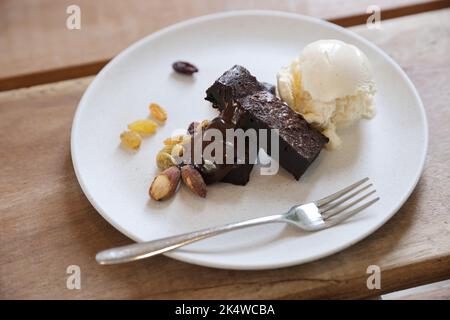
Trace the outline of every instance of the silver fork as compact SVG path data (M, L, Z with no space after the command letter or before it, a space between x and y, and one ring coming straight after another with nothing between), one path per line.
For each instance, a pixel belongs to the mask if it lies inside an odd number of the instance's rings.
M376 190L368 191L361 196L355 199L356 196L372 187L371 183L365 184L370 178L365 178L337 192L319 200L301 205L294 206L287 212L283 214L272 215L228 224L209 228L193 232L146 242L137 243L110 249L99 252L96 256L97 262L101 264L115 264L133 261L146 258L170 251L188 244L210 237L234 230L269 223L288 223L293 225L304 231L314 232L332 227L340 223L375 203L380 198L377 197L355 208L354 206L374 194Z

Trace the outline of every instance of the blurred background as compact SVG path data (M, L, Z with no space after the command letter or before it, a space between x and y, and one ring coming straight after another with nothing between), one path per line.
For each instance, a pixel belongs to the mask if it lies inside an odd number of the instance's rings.
M255 9L278 10L303 14L328 20L346 27L364 24L373 13L383 20L449 7L450 0L276 0L98 0L0 0L0 47L2 51L0 58L0 90L11 89L26 85L30 85L95 74L103 67L108 60L135 41L161 28L186 19L211 13L235 10ZM71 6L77 6L79 10L79 29L68 29L66 24L72 13L76 13Z

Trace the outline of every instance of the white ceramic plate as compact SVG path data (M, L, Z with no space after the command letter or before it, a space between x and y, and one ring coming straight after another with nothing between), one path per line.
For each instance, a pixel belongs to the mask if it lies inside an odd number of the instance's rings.
M317 233L301 233L286 226L274 224L234 232L193 244L168 254L173 258L201 265L233 269L268 269L300 264L326 256L348 247L372 233L392 216L407 199L420 177L427 149L427 122L423 106L414 86L397 64L378 48L350 31L320 20L293 14L264 11L248 11L213 15L194 19L166 28L139 41L121 53L102 70L85 93L77 109L72 132L72 157L77 177L87 197L100 214L125 235L136 241L145 241L239 220L283 212L293 205L319 198L366 176L374 182L381 200L367 210L337 227ZM215 117L216 113L204 99L206 88L226 70L235 64L243 65L260 80L274 83L276 72L298 55L305 45L317 39L339 39L358 46L372 62L378 92L376 96L377 116L371 120L363 120L353 127L340 132L343 142L342 148L333 152L324 151L298 182L282 168L276 176L260 176L258 168L254 168L250 182L244 187L222 184L210 185L206 199L197 198L184 187L169 201L158 203L148 199L148 188L157 171L154 158L162 143L175 129L184 128L192 121ZM144 140L138 153L128 152L119 147L119 134L134 120L147 117L149 101L159 103L168 110L169 120L155 135ZM193 78L172 73L171 64L177 60L187 60L197 65L200 70Z

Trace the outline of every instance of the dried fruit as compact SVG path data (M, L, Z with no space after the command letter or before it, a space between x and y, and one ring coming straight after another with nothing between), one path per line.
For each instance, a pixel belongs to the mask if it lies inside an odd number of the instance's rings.
M160 151L160 152L164 152L170 154L171 154L172 150L174 146L175 145L164 145L164 146Z
M149 192L150 197L158 201L167 199L175 193L180 182L181 175L180 170L177 166L173 166L165 170L155 177L150 187Z
M153 118L160 122L165 122L167 119L167 112L161 107L157 104L155 103L151 103L149 106L150 111Z
M138 120L128 125L128 127L131 131L146 135L154 133L156 131L158 124L153 121L149 119L145 119L143 120Z
M199 196L204 198L205 197L207 192L206 185L203 178L199 172L191 165L186 165L181 168L181 174L183 182L187 185L190 190Z
M125 131L121 133L120 138L123 145L129 148L133 149L137 149L140 147L141 143L141 137L138 133L131 131Z
M187 143L190 141L191 137L190 135L179 135L177 136L171 137L164 140L164 144L166 145L170 145L183 144Z
M176 165L176 161L175 160L171 155L171 154L161 151L157 153L156 159L156 163L159 169L164 170L168 168Z
M191 75L196 72L198 72L198 68L196 67L192 64L188 62L184 61L176 61L176 62L172 64L173 69L177 72L182 74Z

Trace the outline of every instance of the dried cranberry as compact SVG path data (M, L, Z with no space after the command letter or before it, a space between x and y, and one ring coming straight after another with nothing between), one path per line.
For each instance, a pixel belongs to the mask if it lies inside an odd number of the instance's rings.
M172 64L173 69L177 72L182 74L191 75L196 72L198 72L198 68L192 64L188 62L182 61L177 61Z

